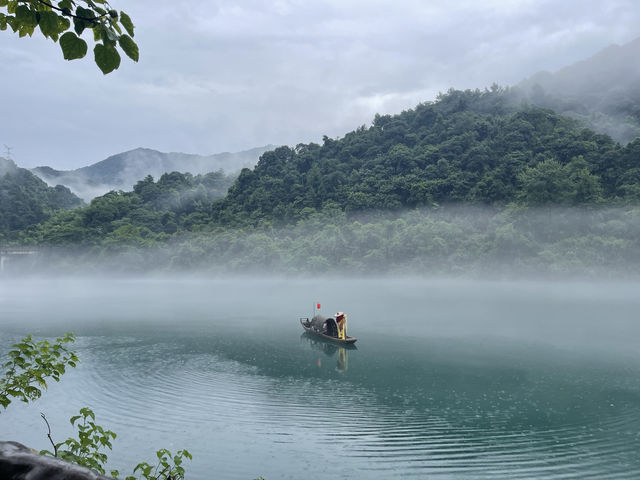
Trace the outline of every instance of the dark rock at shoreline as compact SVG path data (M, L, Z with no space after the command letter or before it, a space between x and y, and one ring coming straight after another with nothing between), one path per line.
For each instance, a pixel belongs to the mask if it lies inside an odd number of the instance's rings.
M52 457L40 455L31 449L17 442L5 441L0 441L0 479L5 480L110 480L107 476L100 475L89 469Z

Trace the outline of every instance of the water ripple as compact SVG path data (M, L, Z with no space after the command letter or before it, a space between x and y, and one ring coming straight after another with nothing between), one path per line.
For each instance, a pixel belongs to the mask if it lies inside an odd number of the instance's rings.
M456 399L442 409L436 401L410 402L402 408L383 402L373 389L337 378L281 376L277 378L262 374L260 365L237 361L217 353L193 354L167 344L143 344L135 341L104 339L105 349L100 348L101 340L93 339L91 351L83 352L86 364L105 365L113 362L113 348L118 350L118 368L87 369L85 389L77 394L108 417L116 419L116 426L133 431L154 431L158 433L199 432L210 441L248 446L268 438L272 449L299 447L303 442L315 451L348 458L351 465L373 478L381 478L402 470L402 478L447 477L472 478L625 479L640 478L640 461L635 457L639 445L640 417L637 407L623 406L588 422L582 417L555 415L563 421L527 429L513 419L523 407L500 409L500 398L484 412L485 401ZM523 392L530 412L544 410L544 401L535 400L533 393ZM506 404L518 396L517 391L504 396ZM315 463L308 459L298 458L300 464ZM246 440L250 431L254 441ZM123 405L128 413L122 418Z

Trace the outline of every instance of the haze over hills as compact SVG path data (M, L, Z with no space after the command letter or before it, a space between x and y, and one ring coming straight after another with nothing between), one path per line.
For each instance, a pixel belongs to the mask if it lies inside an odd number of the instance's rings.
M494 272L494 262L517 265L530 271L591 271L592 267L634 273L640 263L638 224L640 185L638 170L640 140L621 145L547 109L523 105L514 114L510 89L451 91L432 101L395 115L376 115L370 127L361 127L336 140L325 137L323 144L298 144L295 149L284 146L263 154L254 169L244 169L229 189L220 171L201 178L175 172L158 178L138 181L132 191L112 192L92 200L88 206L60 214L9 239L59 249L64 263L67 248L74 259L82 250L89 265L114 260L105 268L140 269L211 269L215 271L332 272L341 269L360 273L372 271L470 272L477 268Z
M116 256L130 252L125 268L196 268L210 264L233 272L260 267L288 271L347 269L358 273L377 269L438 269L443 272L465 271L483 263L491 270L494 260L518 263L531 269L588 270L593 266L635 271L640 262L637 226L640 185L639 167L640 138L623 145L549 109L554 102L571 110L581 121L605 117L613 122L631 116L636 105L635 82L606 74L619 65L618 75L638 75L627 53L640 42L614 48L554 74L536 75L556 97L534 80L516 87L450 91L434 100L394 115L376 115L369 126L363 125L339 138L324 137L323 142L250 150L249 167L261 156L254 168L244 169L237 178L224 175L220 168L240 169L239 154L222 154L230 163L211 163L222 155L208 157L137 149L69 173L40 168L55 183L73 180L81 186L117 190L93 199L89 206L56 214L24 230L11 230L4 240L77 251L85 247L89 264L97 253ZM603 112L614 103L598 102L598 90L627 93L631 99ZM161 172L174 171L197 173L215 171L206 175ZM584 78L572 88L571 76ZM557 217L551 210L565 208Z
M540 72L509 89L505 102L510 103L512 112L518 111L523 101L533 106L549 108L562 115L573 118L597 132L609 134L614 140L626 144L640 135L640 38L622 46L612 45L584 60L563 68L554 73ZM62 184L86 201L112 190L130 190L137 181L149 175L157 179L164 173L175 171L194 174L202 174L221 169L227 174L237 172L245 167L253 168L262 154L275 148L274 144L235 153L221 153L207 156L172 152L167 153L145 148L139 148L114 155L92 165L69 171L57 170L47 166L35 167L32 171L51 186Z
M273 149L273 144L235 153L225 152L206 156L173 152L167 153L145 148L139 148L111 156L106 159L88 166L68 171L57 170L46 166L37 167L31 170L49 185L63 184L76 194L87 201L112 190L131 190L134 184L148 175L159 178L162 174L177 171L196 175L221 170L228 174L236 172L246 167L254 167L263 152Z
M553 109L557 113L577 119L596 131L607 134L621 143L628 143L640 135L640 37L622 46L612 45L584 60L565 67L553 73L547 72L540 72L518 84L515 88L531 104Z
M43 181L27 169L18 167L12 160L0 157L0 239L6 234L27 228L40 222L47 220L55 211L72 209L80 206L84 203L67 188L61 185L50 187Z
M0 177L1 177L7 174L15 174L19 169L15 163L11 160L1 157L0 158Z
M325 137L322 144L298 144L295 149L284 146L263 154L254 169L244 169L235 180L219 171L197 176L175 172L137 181L130 191L113 191L92 200L86 207L56 213L23 229L9 228L4 240L15 245L38 245L48 250L45 269L86 264L88 269L103 268L130 271L200 269L222 272L264 271L293 273L346 271L360 274L367 272L496 272L495 265L517 266L520 271L600 274L613 271L636 276L640 263L638 223L640 138L625 145L580 126L578 122L542 108L522 105L516 110L512 89L496 89L452 91L397 115L376 115L370 127L363 126L336 139ZM1 203L13 207L4 215L16 217L14 202Z

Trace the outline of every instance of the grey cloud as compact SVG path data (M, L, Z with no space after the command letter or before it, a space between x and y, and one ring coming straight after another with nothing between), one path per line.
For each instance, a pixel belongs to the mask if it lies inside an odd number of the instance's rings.
M41 38L21 39L4 32L0 50L0 72L9 95L3 108L13 113L0 119L0 142L14 146L15 160L25 166L47 164L64 169L90 164L112 154L140 146L169 151L209 154L226 150L240 150L271 143L294 145L299 142L320 141L323 135L339 136L362 124L369 124L375 113L393 113L434 98L437 92L450 88L482 88L494 82L512 84L542 69L552 70L581 59L612 43L624 43L639 35L640 14L631 0L594 1L466 0L445 2L413 0L391 3L379 0L325 1L280 0L275 2L210 0L177 4L174 0L138 0L125 5L113 0L114 7L126 9L137 25L136 38L142 51L139 65L124 59L120 70L105 78L89 60L65 63L57 46Z

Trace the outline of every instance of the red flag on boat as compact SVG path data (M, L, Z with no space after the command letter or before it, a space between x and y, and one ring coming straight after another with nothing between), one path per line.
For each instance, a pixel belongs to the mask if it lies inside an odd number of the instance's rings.
M321 308L321 304L319 303L317 303L317 307L315 308L320 309Z

